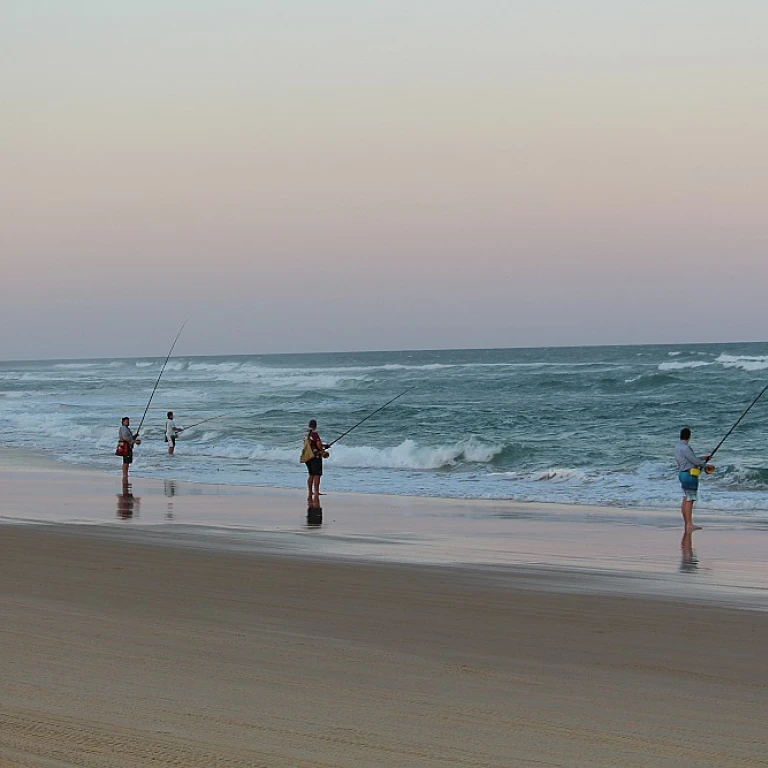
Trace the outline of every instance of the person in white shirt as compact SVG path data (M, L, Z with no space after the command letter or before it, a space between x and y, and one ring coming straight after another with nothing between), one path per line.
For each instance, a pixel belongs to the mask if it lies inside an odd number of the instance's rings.
M171 411L167 411L167 418L165 428L165 439L168 444L168 455L174 455L176 438L179 433L183 431L183 428L176 426L174 422L174 413Z

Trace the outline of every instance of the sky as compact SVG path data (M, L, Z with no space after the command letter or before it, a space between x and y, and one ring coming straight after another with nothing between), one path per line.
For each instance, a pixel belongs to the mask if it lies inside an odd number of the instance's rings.
M768 4L761 0L281 0L49 0L0 0L0 359L162 356L185 319L179 355L768 340L765 300L768 271L765 201L768 197Z

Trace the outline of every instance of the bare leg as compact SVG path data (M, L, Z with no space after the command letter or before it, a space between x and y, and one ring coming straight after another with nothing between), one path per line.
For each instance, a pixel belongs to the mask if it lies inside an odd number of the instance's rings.
M684 523L685 532L691 532L695 530L700 530L702 526L694 526L692 520L693 508L694 502L687 499L683 498L681 506L681 510Z
M168 454L169 455L173 456L174 455L174 451L175 449L173 444L171 443L169 443Z
M316 475L311 478L312 480L312 489L313 503L316 508L320 506L319 494L320 496L320 489L321 475Z
M122 468L122 475L123 483L127 483L128 479L129 464L125 463L123 463Z
M307 479L307 484L308 492L307 503L311 506L313 502L313 476L309 475Z

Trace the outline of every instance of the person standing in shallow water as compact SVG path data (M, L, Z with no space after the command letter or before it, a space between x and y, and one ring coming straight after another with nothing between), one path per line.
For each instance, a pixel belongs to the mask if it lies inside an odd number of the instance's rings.
M122 473L123 483L127 482L129 467L133 460L133 451L134 445L140 444L140 440L132 431L129 426L130 422L129 417L122 417L121 426L119 430L118 441L127 444L127 450L123 457Z
M167 411L167 418L165 428L165 440L168 444L168 454L174 456L176 439L178 434L183 431L183 428L176 426L174 422L174 415L173 411Z
M309 506L319 507L320 484L323 471L323 458L328 456L327 449L329 446L323 443L317 431L317 421L313 419L309 421L308 428L305 438L309 443L312 453L312 457L305 462L309 475L307 480L308 494L307 501Z
M681 508L686 533L696 530L700 530L701 526L694 526L692 520L693 507L696 500L699 482L699 476L702 468L706 470L711 466L706 463L710 459L710 455L699 457L694 453L689 444L691 430L686 427L681 430L680 439L675 449L675 459L677 463L679 472L678 476L683 492Z

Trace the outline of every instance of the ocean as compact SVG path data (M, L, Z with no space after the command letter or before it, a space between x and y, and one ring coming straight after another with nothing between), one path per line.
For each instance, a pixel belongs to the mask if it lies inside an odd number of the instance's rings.
M341 440L326 461L322 490L473 499L503 499L650 510L677 510L681 496L672 455L682 425L693 428L692 447L700 454L710 452L768 381L768 343L419 351L187 357L170 358L144 424L131 475L217 484L304 488L306 473L298 461L307 420L317 418L321 436L327 443L410 386L414 388ZM165 358L0 362L0 430L4 446L41 452L68 464L118 473L121 460L113 455L121 416L128 415L136 428ZM768 458L764 448L768 409L768 396L758 402L717 453L715 474L702 479L696 515L734 516L768 524ZM167 455L163 431L166 410L174 410L179 427L212 419L181 434L174 458Z

